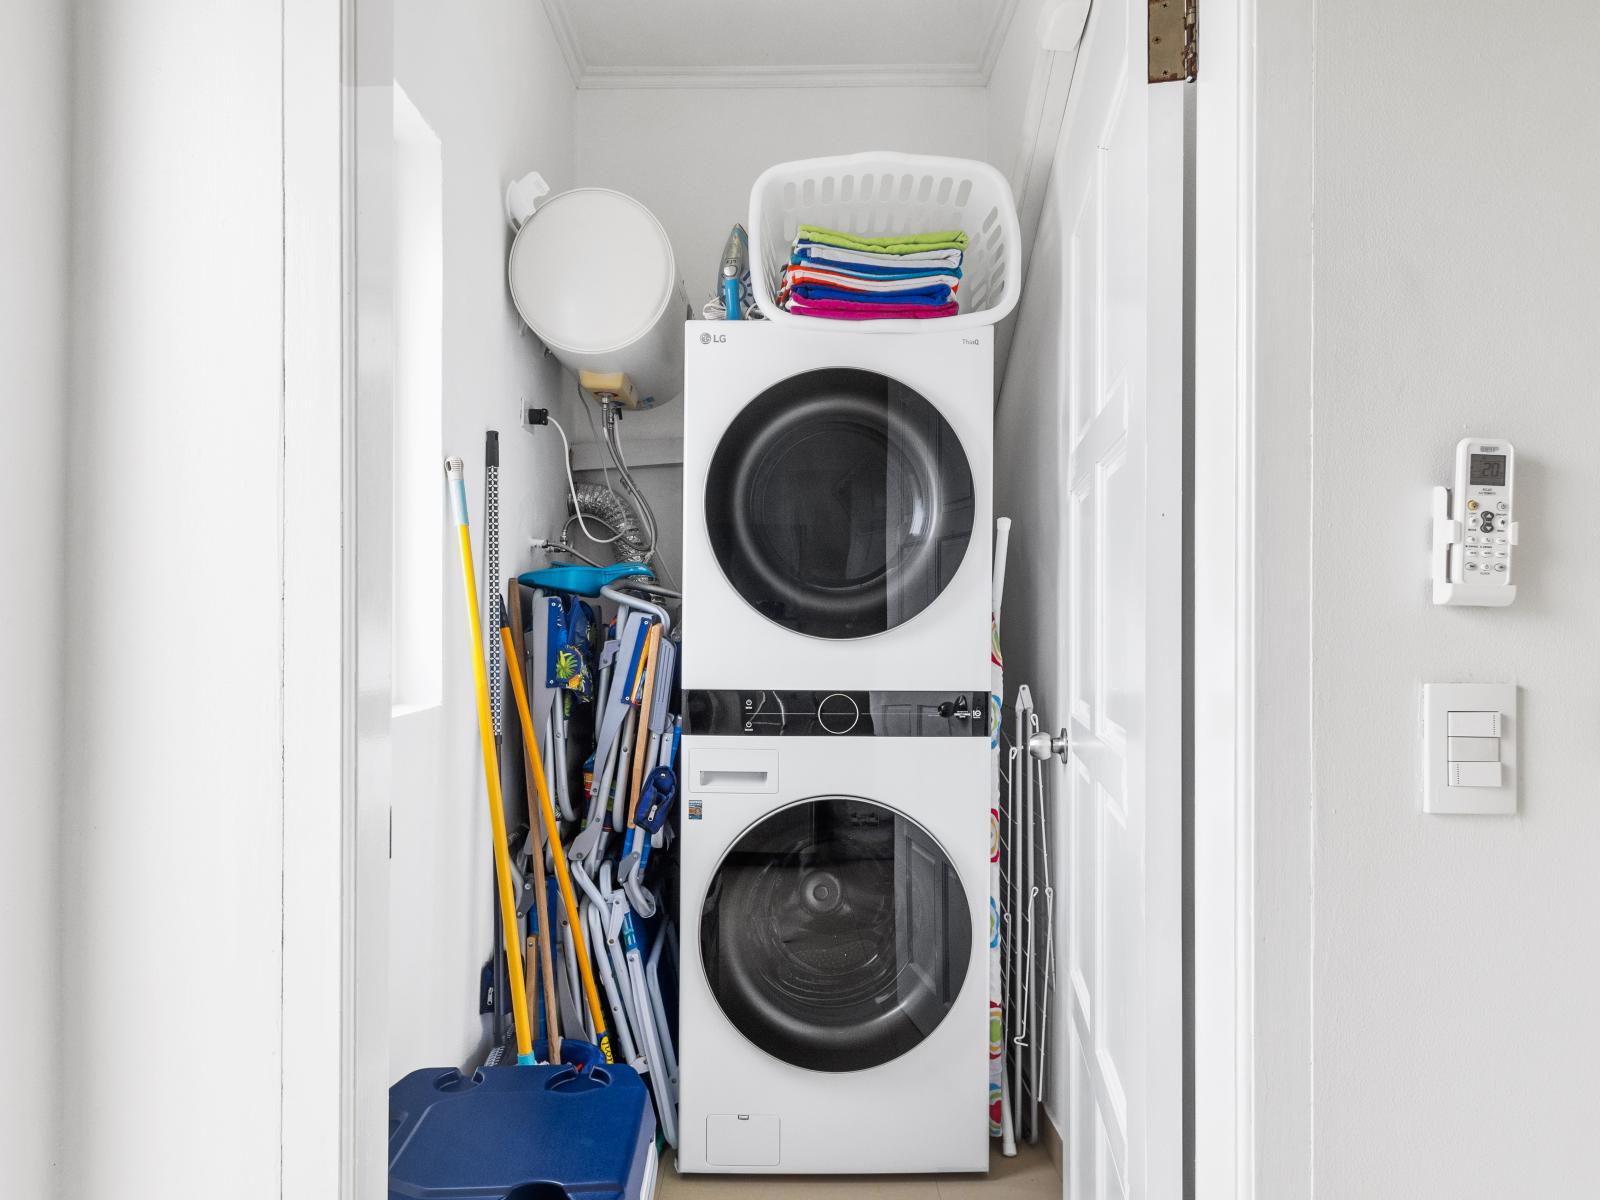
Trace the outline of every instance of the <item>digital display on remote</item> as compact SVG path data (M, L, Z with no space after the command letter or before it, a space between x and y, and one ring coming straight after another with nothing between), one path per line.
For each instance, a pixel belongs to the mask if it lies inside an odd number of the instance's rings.
M1503 486L1506 482L1506 456L1501 454L1479 454L1475 453L1470 456L1469 483L1474 486Z

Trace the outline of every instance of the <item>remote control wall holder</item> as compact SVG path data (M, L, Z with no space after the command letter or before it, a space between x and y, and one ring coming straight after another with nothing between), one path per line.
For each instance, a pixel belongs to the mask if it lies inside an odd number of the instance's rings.
M1451 488L1440 486L1432 489L1433 540L1431 561L1433 601L1434 605L1505 607L1515 600L1517 589L1515 584L1489 584L1451 580L1449 573L1451 547L1464 541L1463 522L1451 517ZM1508 534L1510 545L1518 545L1518 522L1509 522Z

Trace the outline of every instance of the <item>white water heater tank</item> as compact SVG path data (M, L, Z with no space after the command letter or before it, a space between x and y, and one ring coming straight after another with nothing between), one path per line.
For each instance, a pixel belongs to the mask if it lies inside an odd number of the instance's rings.
M523 320L563 364L581 377L626 374L634 392L623 400L644 407L667 402L683 391L683 324L690 310L669 239L660 222L639 200L605 188L577 188L541 201L543 181L532 175L513 184L507 195L507 215L517 232L509 255L508 276L512 299Z

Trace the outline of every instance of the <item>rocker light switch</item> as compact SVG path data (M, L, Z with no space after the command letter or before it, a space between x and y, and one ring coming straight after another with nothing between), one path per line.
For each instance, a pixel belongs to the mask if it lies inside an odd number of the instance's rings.
M1455 788L1461 787L1474 788L1500 788L1502 781L1502 764L1498 762L1483 762L1454 762L1450 764L1450 787Z
M1425 684L1424 689L1424 785L1423 810L1430 814L1494 815L1516 814L1518 795L1516 706L1518 693L1514 684Z
M1496 738L1500 736L1499 712L1489 711L1450 711L1447 715L1447 735L1453 738L1462 737L1475 737Z
M1500 759L1500 739L1496 736L1476 736L1466 737L1452 736L1447 739L1448 745L1447 751L1448 759L1451 763L1470 762L1498 763Z

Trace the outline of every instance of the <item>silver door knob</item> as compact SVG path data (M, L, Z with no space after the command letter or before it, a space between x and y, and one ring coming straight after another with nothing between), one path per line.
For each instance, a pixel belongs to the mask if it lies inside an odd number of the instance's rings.
M1065 729L1054 735L1042 731L1034 734L1028 740L1027 747L1030 754L1036 759L1043 761L1055 755L1065 764L1068 759L1068 742Z

